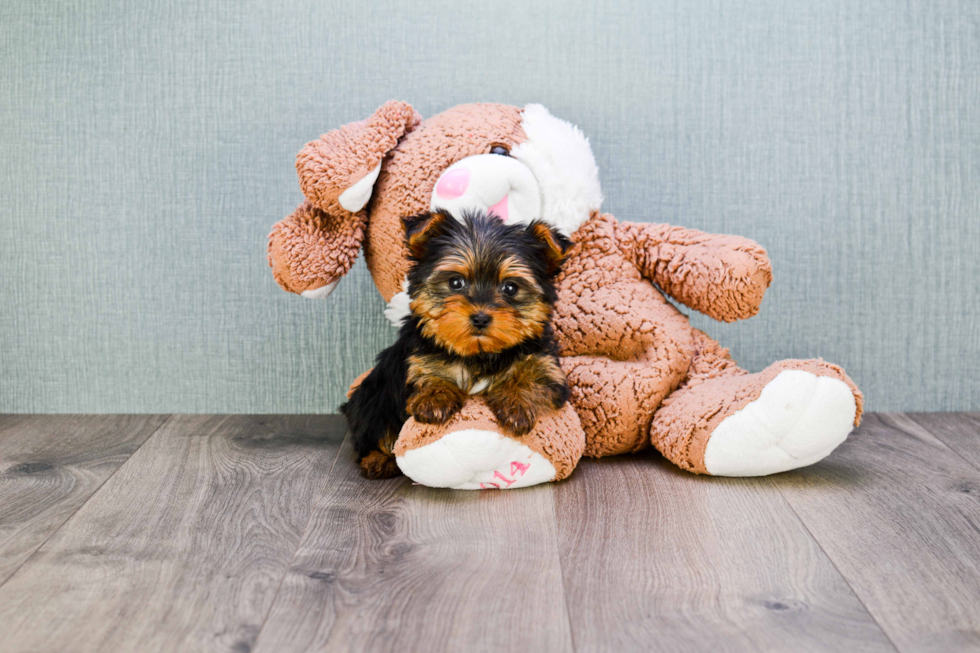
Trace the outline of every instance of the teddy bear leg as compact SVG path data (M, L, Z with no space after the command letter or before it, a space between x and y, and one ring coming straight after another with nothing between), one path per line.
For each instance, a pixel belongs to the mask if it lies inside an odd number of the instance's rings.
M567 356L560 359L571 390L570 402L578 414L586 435L585 457L601 457L636 452L649 445L649 426L653 416L672 387L676 387L690 363L678 355L677 360L660 361L652 365L649 359L629 360L615 360L600 356Z
M394 449L398 466L405 475L421 485L459 489L514 489L562 479L568 476L576 466L585 446L585 437L577 415L570 405L542 417L531 432L521 437L510 436L498 426L492 413L482 398L474 397L447 423L440 425L424 425L411 418L405 423Z
M737 367L724 348L698 332L696 354L690 378L666 399L655 415L651 428L651 440L656 448L679 467L697 473L725 476L762 476L810 465L829 455L859 422L862 409L862 394L840 367L821 360L785 360L774 363L760 373L750 374Z

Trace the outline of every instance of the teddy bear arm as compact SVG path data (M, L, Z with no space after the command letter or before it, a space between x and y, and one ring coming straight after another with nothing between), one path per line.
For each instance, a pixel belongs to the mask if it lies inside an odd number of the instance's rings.
M297 156L296 167L301 189L309 201L322 210L332 214L355 213L364 208L372 195L373 186L379 175L382 160L397 145L399 139L421 122L421 117L408 103L390 100L366 119L348 124L333 130L306 144Z
M754 316L758 311L765 292L772 280L771 266L766 251L752 240L738 236L714 234L663 224L621 222L617 225L620 248L633 263L644 277L658 285L666 294L683 304L719 321L730 322Z
M321 210L308 201L304 201L293 213L276 224L269 235L267 258L276 281L285 290L311 298L321 298L328 295L342 276L348 272L355 262L364 237L366 218L364 210L355 214L333 215Z

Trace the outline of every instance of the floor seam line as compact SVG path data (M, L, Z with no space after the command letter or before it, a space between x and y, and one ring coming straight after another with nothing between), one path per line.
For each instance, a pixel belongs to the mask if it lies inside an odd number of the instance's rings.
M278 583L267 611L262 620L252 646L254 648L260 638L278 598L281 588L295 561L299 551L310 529L310 525L314 519L316 510L324 496L329 490L328 485L349 436L349 432L345 430L345 434L340 444L333 462L327 474L324 489L313 503L313 508L294 551Z
M966 463L969 467L973 468L976 472L980 473L980 467L970 460L968 459L955 449L943 438L929 429L913 417L908 413L900 413L903 415L943 444L947 449ZM957 414L955 413L944 413L947 414Z
M130 454L118 467L109 474L78 507L41 542L38 545L25 560L4 579L0 581L0 589L15 576L29 561L33 559L37 552L67 524L83 507L89 503L95 495L99 493L106 483L108 483L125 464L129 462L134 455L169 422L176 416L173 414L168 414L165 418Z
M854 596L864 608L866 612L897 653L902 653L903 649L899 647L885 628L858 593L834 560L814 534L777 485L770 478L766 478L770 486L774 488L790 511L834 569Z
M575 636L572 624L569 604L568 603L568 593L561 551L557 515L556 489L553 482L550 483L553 523L555 527L555 534L556 556L558 560L559 569L562 581L562 593L571 644L572 651L577 651L575 643Z

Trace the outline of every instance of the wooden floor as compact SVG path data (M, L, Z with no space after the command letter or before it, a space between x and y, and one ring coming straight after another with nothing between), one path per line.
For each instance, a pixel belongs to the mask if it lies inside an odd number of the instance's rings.
M404 478L376 483L359 478L340 418L333 416L0 416L0 651L213 652L412 651L937 651L980 650L980 414L868 414L863 425L828 460L800 471L755 480L697 477L681 472L654 453L596 461L586 459L567 482L515 491L453 492L415 486Z

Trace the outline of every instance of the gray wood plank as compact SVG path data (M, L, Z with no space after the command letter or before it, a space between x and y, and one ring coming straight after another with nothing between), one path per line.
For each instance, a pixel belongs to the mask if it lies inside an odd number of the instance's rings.
M0 586L4 583L130 456L167 418L160 415L116 415L86 416L64 415L2 415L0 419Z
M913 420L901 414L867 415L862 426L825 462L772 480L880 624L901 651L980 651L980 473Z
M603 460L583 460L575 473L555 490L559 539L569 611L577 651L877 651L895 651L892 645L768 479L731 479L696 476L683 472L653 453Z
M415 486L404 478L370 482L359 477L349 445L345 445L330 487L318 507L256 645L255 652L372 651L571 651L571 644L558 561L551 485L511 491L460 492Z
M971 413L962 412L960 413L913 413L905 415L917 423L930 433L935 436L977 469L980 469L980 413L975 412Z
M0 588L0 640L6 653L21 651L247 651L253 643L307 523L316 498L322 493L341 441L343 425L340 417L180 416L172 418L146 442L88 502Z

